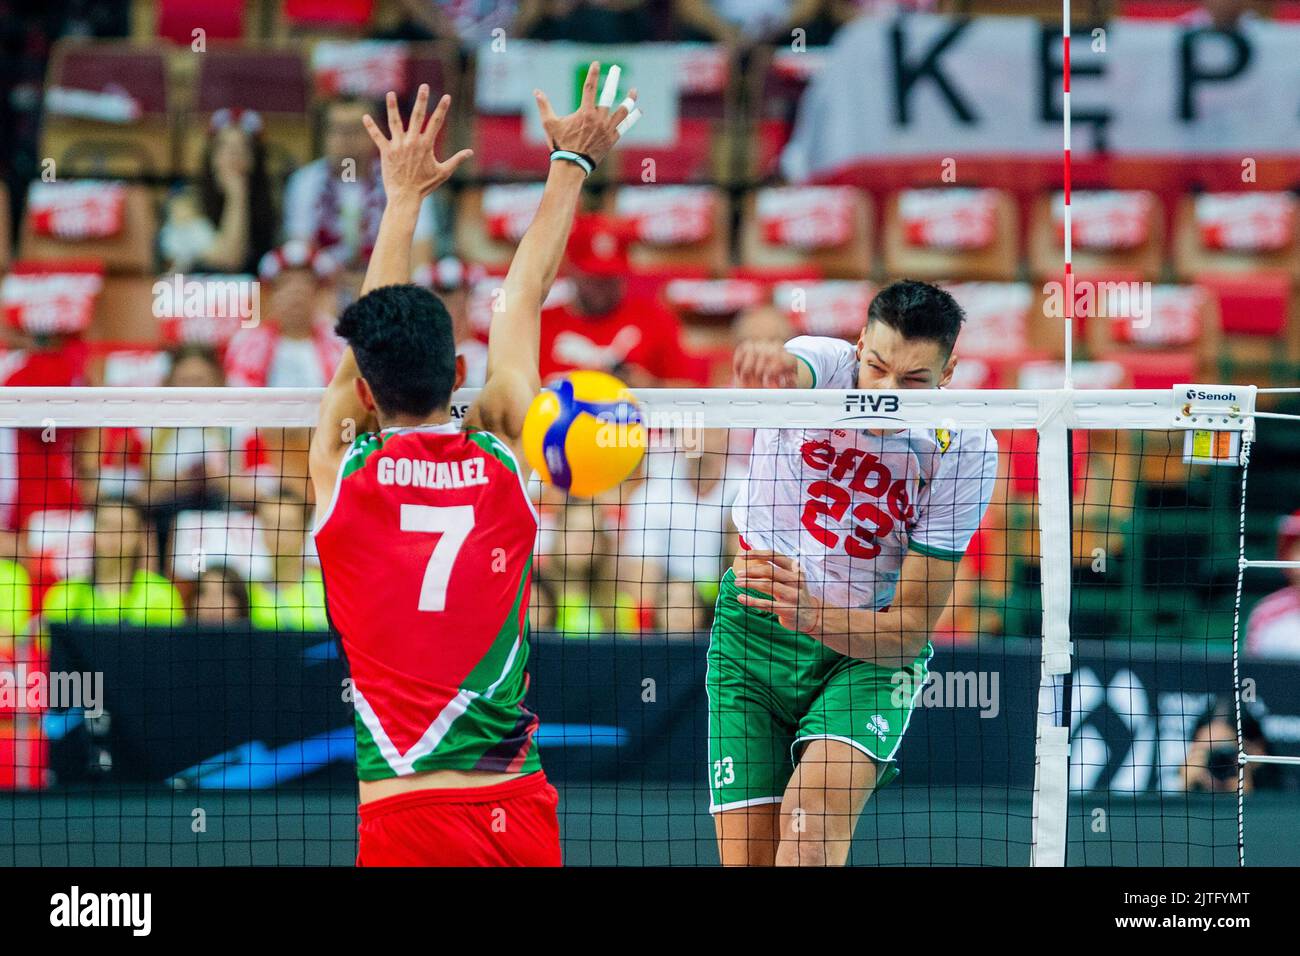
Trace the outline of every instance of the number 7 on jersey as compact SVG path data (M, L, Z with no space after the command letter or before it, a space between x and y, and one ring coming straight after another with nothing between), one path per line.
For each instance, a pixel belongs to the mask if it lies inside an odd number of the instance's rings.
M440 507L409 504L401 504L400 527L402 531L442 534L431 553L424 575L418 603L419 611L445 611L447 588L451 572L459 551L474 526L474 507L470 505Z

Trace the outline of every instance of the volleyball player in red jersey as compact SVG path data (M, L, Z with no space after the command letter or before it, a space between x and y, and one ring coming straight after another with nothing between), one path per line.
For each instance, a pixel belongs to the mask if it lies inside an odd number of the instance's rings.
M537 517L526 491L520 436L525 413L538 390L539 311L559 266L585 177L613 146L635 112L634 94L612 110L612 83L596 104L599 63L591 64L576 113L557 118L543 94L536 94L544 128L554 150L542 202L511 263L490 328L487 380L463 427L451 416L450 397L465 377L464 359L456 356L450 317L435 295L411 284L410 248L421 202L471 154L466 149L444 162L435 158L434 142L450 104L444 95L425 126L429 89L422 85L405 128L392 92L387 97L389 137L367 116L366 127L380 152L387 203L360 299L343 312L336 330L350 345L323 399L309 459L318 510L315 537L326 584L327 606L349 662L355 708L360 810L358 865L560 865L556 791L546 781L533 741L538 719L525 708L528 600Z

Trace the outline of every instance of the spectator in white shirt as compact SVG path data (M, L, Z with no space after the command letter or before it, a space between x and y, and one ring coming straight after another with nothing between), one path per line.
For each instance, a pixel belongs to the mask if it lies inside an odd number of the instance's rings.
M634 491L624 514L621 551L660 568L667 579L697 582L711 582L723 572L735 547L736 534L730 522L730 508L745 467L745 457L727 454L728 431L712 429L680 432L677 437L682 447L647 454L648 478Z
M385 198L376 151L361 121L368 112L384 129L387 113L385 105L345 97L325 106L323 128L323 157L305 165L290 176L284 192L284 238L302 240L331 253L344 270L364 271L377 238ZM444 198L429 197L424 201L417 224L412 252L412 265L430 262L450 245L449 216Z

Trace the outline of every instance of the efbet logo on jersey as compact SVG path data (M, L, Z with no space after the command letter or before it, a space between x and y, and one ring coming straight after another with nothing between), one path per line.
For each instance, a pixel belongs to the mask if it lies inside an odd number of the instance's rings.
M618 485L635 470L644 455L647 439L641 410L632 392L618 379L601 371L573 371L545 387L535 398L525 418L522 438L526 458L543 480L577 497L593 497Z

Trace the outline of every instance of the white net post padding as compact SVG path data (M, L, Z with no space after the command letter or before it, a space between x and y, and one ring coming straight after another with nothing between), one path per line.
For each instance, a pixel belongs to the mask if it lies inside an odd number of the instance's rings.
M1070 454L1066 416L1068 407L1064 401L1049 408L1039 424L1038 450L1042 609L1041 686L1050 706L1040 706L1037 720L1036 755L1032 819L1031 866L1064 866L1066 851L1070 721L1068 703L1061 692L1061 677L1071 672L1070 611L1070 573L1072 560L1070 486Z

